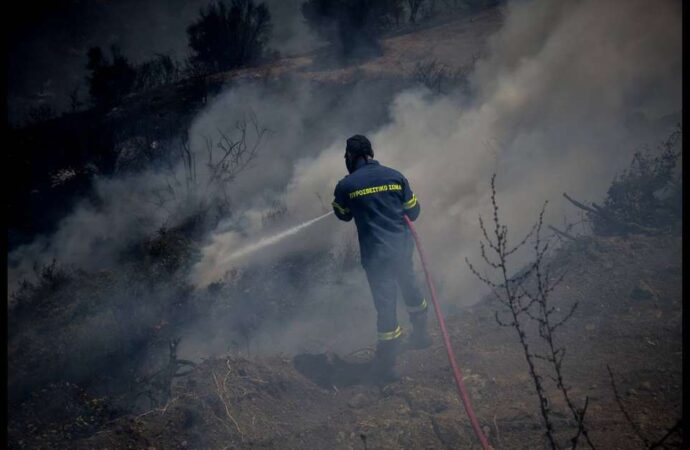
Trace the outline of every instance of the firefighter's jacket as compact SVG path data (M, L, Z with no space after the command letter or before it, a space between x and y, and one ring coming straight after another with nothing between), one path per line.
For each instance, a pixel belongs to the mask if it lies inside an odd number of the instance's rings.
M345 222L354 218L358 234L362 264L366 268L374 263L392 258L409 258L414 245L411 234L403 218L404 213L414 222L420 212L420 205L407 180L400 172L382 165L377 161L372 159L366 161L360 159L354 171L339 181L335 189L332 206L337 217Z

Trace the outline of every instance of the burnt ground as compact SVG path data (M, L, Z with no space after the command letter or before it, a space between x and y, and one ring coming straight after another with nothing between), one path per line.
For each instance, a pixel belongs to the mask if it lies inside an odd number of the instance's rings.
M64 443L51 440L45 428L25 433L21 444L14 442L17 448L129 449L316 448L368 449L381 448L479 448L456 393L437 325L432 326L434 344L430 349L404 352L399 361L403 380L380 389L363 378L371 350L363 349L349 355L304 355L250 359L230 357L204 360L189 375L177 378L166 406L115 419L92 434ZM596 448L646 448L616 404L606 365L610 365L625 409L646 440L654 443L681 417L682 369L682 261L680 236L584 238L567 245L555 256L555 263L569 272L553 296L553 305L565 311L574 300L580 304L572 318L557 332L558 343L567 348L563 371L572 397L580 404L589 398L586 422ZM499 327L494 318L495 303L488 299L447 318L452 341L479 420L494 448L546 448L536 395L514 329ZM559 395L552 395L551 407L558 436L564 443L571 435L574 422ZM683 436L675 434L666 442L678 445ZM102 416L108 412L94 406ZM41 409L33 403L32 411Z

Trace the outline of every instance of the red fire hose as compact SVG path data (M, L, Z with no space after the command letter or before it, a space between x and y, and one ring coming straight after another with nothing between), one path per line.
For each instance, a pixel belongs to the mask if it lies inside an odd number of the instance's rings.
M418 251L429 289L436 316L442 333L443 339L450 365L453 371L455 381L458 392L474 431L484 450L490 450L488 442L481 429L473 409L463 381L460 369L456 362L447 330L444 319L437 301L435 288L428 270L426 258L419 237L413 224L407 215L404 215L405 220L414 238Z

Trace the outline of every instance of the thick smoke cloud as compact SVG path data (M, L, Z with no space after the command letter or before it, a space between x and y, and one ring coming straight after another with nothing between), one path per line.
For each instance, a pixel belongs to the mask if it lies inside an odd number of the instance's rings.
M479 299L478 284L466 267L465 256L477 261L479 233L477 214L488 212L488 182L493 171L498 172L498 192L501 214L515 239L530 228L544 200L551 201L546 218L555 223L574 212L559 197L564 191L580 198L600 200L612 178L629 163L631 153L645 144L656 144L681 118L681 30L679 2L611 1L556 2L534 1L509 4L504 28L491 39L488 56L480 61L470 79L475 96L468 105L453 96L439 98L419 89L400 93L390 105L391 122L370 134L378 160L401 170L408 177L422 204L422 215L418 226L432 259L432 266L448 302L473 303ZM336 181L343 176L342 137L334 135L333 143L318 156L298 161L284 196L291 214L307 219L320 214L318 204L303 200L317 193L331 192ZM350 224L334 224L329 231L309 241L313 245L339 242ZM206 248L206 258L231 249L218 245ZM348 134L362 131L350 126Z
M486 56L478 61L470 80L471 96L459 93L441 96L420 88L401 91L387 83L370 81L332 91L304 81L288 80L279 86L257 83L237 86L218 96L190 127L191 146L201 150L204 136L214 137L219 129L231 133L236 120L252 112L271 132L255 162L233 182L231 196L233 214L221 223L189 279L202 286L223 274L213 263L237 248L275 231L318 216L328 209L335 183L345 174L343 155L345 139L355 133L368 134L380 161L405 173L423 206L417 225L432 262L432 269L446 305L463 305L478 302L483 291L467 269L464 259L478 260L478 214L488 215L490 174L497 171L499 210L514 242L531 226L544 200L550 200L546 220L557 223L575 211L561 200L561 191L583 199L600 200L614 175L629 164L631 153L645 144L655 145L681 118L681 2L625 0L565 2L536 1L509 3L502 29L491 38ZM101 181L100 188L101 208L81 207L60 225L58 233L10 254L10 279L18 280L34 259L57 257L60 261L91 268L100 264L115 264L117 251L171 219L162 212L154 212L145 202L145 193L162 175L154 171L136 177ZM293 239L249 257L242 264L267 264L309 250L327 250L337 253L354 240L354 224L341 223L331 216ZM265 329L266 342L281 342L281 351L299 343L317 327L338 328L342 342L355 343L342 338L351 323L341 315L352 310L342 306L337 327L317 314L305 315L302 325L286 324ZM345 291L316 281L304 298L331 297L338 305L360 305L371 320L373 311L361 269L345 275L351 286ZM262 219L277 199L285 203L289 214L267 230ZM188 351L201 352L208 336L197 327L200 339L188 341ZM133 209L145 211L141 217L132 213ZM236 234L223 235L231 228Z
M369 131L385 123L387 106L396 91L395 87L379 82L356 84L341 90L330 90L318 85L296 80L286 80L277 84L249 83L232 89L218 97L198 116L189 129L190 147L199 157L198 168L202 186L208 177L205 164L207 137L215 147L221 132L233 139L238 138L237 121L248 121L248 145L255 143L250 118L255 117L259 126L268 129L255 160L232 182L228 189L231 215L223 219L220 229L234 229L239 231L237 244L242 245L262 228L264 214L285 198L284 190L293 175L295 160L311 160L336 139L345 139L349 131L345 125ZM163 189L171 179L171 174L154 167L141 174L96 179L94 196L98 201L84 201L67 217L61 221L53 235L39 237L29 244L16 249L9 256L9 279L11 292L20 279L31 277L33 262L46 262L54 258L62 264L101 270L115 265L123 250L149 236L161 227L174 228L188 212L182 202L184 195L178 194L177 199L160 208L152 192ZM301 200L301 204L311 203L320 213L330 206L331 189L311 191ZM293 210L285 219L283 226L304 220L301 210ZM185 180L184 165L179 161L172 171L176 180ZM179 154L179 141L174 139L167 150L173 155ZM205 191L201 190L196 200L203 201ZM312 241L300 239L301 245ZM309 232L319 232L317 227ZM270 248L268 254L277 249Z

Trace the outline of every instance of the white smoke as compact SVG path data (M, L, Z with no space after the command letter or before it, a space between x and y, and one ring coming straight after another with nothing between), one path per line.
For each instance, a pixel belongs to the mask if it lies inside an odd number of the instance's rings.
M191 145L203 149L204 137L215 137L219 129L230 133L236 120L251 111L271 133L254 164L234 180L231 191L233 216L228 223L242 226L243 240L231 248L206 248L201 262L214 261L263 234L261 217L271 208L271 199L284 198L291 224L323 214L329 207L334 186L345 173L343 154L345 139L355 133L368 134L380 162L404 172L421 202L422 212L417 225L431 260L432 270L448 302L471 303L479 299L478 285L465 266L464 257L476 260L479 235L477 215L488 210L488 183L492 172L497 171L500 212L515 239L530 226L544 200L551 200L547 220L558 221L573 209L560 200L563 191L582 199L600 200L613 176L629 163L631 153L645 144L656 144L681 118L682 69L680 1L621 0L562 2L537 0L508 3L502 28L491 38L486 56L478 61L470 80L472 96L467 99L459 94L440 96L419 88L392 95L396 88L381 81L367 81L327 96L323 87L290 80L278 87L258 84L235 87L217 97L190 127ZM57 227L57 233L16 250L10 256L10 279L21 279L34 260L57 258L61 262L91 268L112 264L119 249L166 224L167 216L146 203L147 193L162 175L150 172L138 177L97 181L99 207L80 206ZM354 225L326 219L310 229L307 238L291 240L271 249L271 258L302 251L333 248L351 237ZM454 67L453 61L439 61Z
M462 108L454 96L438 97L425 90L409 90L398 95L389 107L390 123L369 134L378 160L405 173L423 207L418 226L447 301L469 303L478 300L478 285L464 263L465 257L476 260L479 240L478 213L487 213L489 179L494 170L498 175L498 197L500 213L515 242L532 225L544 200L552 201L547 210L547 221L561 221L563 216L575 212L560 198L563 191L583 199L600 200L613 177L629 163L632 152L647 144L658 143L681 118L681 2L675 1L624 0L563 2L538 0L508 4L503 28L491 39L488 56L479 61L471 77L474 99ZM312 217L320 212L318 203L308 200L316 193L330 193L344 171L342 156L344 138L334 135L332 144L317 156L297 161L285 194L288 209L297 217ZM334 245L351 224L332 224L330 230L309 242L313 245ZM353 128L347 134L362 132Z

